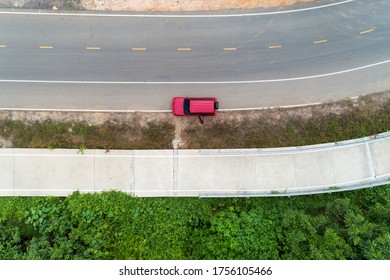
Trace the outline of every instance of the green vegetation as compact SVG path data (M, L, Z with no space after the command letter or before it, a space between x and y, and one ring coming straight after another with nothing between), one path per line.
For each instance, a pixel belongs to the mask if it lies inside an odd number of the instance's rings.
M277 119L268 120L266 110L262 115L255 117L249 115L241 119L216 119L215 122L208 122L201 126L194 124L187 128L182 135L187 148L208 148L212 149L231 148L256 148L277 147L298 146L340 141L368 136L383 132L390 131L390 99L379 106L375 106L369 103L355 108L352 103L344 104L339 105L348 108L339 114L322 112L320 107L326 107L326 105L320 106L312 112L310 117L304 117L301 115L290 115L289 109L280 109L272 115L281 116Z
M110 150L111 149L170 149L174 133L174 128L173 124L166 122L159 122L158 124L153 122L148 122L146 126L142 126L138 122L130 123L113 123L107 122L101 125L91 126L86 123L79 123L46 121L42 123L26 124L20 121L6 120L0 120L0 136L12 140L13 147L18 148L47 148L51 149L58 148L70 148L79 149L80 153L87 149L93 148Z
M390 185L375 188L343 193L297 197L201 199L195 198L135 198L120 192L110 192L99 194L85 194L75 193L66 198L42 197L0 197L0 259L261 259L390 259Z

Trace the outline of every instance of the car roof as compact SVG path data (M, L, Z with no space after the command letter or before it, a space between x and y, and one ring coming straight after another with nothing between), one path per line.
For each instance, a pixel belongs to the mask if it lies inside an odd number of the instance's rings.
M214 100L190 100L190 113L213 113L215 112L214 105Z

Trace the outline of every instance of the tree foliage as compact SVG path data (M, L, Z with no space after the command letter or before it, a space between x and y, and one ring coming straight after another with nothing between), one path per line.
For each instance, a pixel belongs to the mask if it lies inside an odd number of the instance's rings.
M0 259L181 259L390 259L390 186L384 186L351 192L297 197L269 198L229 198L209 199L187 198L137 198L115 191L98 194L81 194L77 192L65 198L43 197L23 197L0 198Z

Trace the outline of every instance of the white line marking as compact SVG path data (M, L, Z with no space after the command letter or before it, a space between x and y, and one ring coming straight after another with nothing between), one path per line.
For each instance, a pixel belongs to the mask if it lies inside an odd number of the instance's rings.
M99 47L86 47L86 50L94 50L97 51L102 49Z
M319 44L328 42L329 41L325 39L323 40L318 40L313 42L313 44Z
M5 14L28 15L51 16L76 16L99 17L144 17L167 18L191 18L224 17L233 17L256 16L282 14L300 12L320 9L344 4L357 1L355 0L348 0L340 2L311 7L299 9L270 12L256 13L232 14L216 14L204 15L194 14L190 15L186 14L108 14L70 13L46 12L10 12L0 11L0 14Z
M282 48L282 46L280 45L271 45L267 47L270 49L275 49Z
M197 81L167 82L144 81L144 82L118 81L70 81L48 80L18 80L4 79L0 79L0 82L11 83L36 83L59 84L143 84L141 85L150 84L162 85L171 84L244 84L261 83L282 82L302 80L309 79L319 78L337 75L343 74L360 70L377 66L385 64L390 63L390 59L385 61L379 62L355 68L334 72L316 75L310 76L306 76L290 78L271 79L267 80L227 81Z
M270 109L281 108L290 108L305 107L318 105L322 104L321 102L317 102L315 103L310 103L293 105L289 105L273 106L264 107L244 108L225 109L219 109L218 111L222 112L237 111L241 111L260 110Z
M365 35L363 34L369 33L374 31L374 29L369 29L364 31L363 31L358 34L363 35Z
M139 113L137 112L144 113L170 113L173 111L169 110L117 110L91 109L49 109L29 108L0 108L0 111L24 111L45 112L70 112L99 113Z
M136 113L138 112L143 113L171 113L171 110L105 110L83 109L47 109L25 108L0 108L0 111L23 111L46 112L81 112L88 113L88 112L95 113ZM242 111L263 110L269 109L284 108L294 108L314 106L323 104L323 102L316 102L314 103L308 103L292 105L269 106L261 107L238 108L224 109L219 109L218 112ZM351 101L359 98L359 96L350 97Z

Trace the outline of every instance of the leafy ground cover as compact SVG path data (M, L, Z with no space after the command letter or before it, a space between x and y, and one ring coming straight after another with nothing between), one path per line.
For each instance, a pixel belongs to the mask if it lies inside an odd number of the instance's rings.
M42 197L0 197L0 259L201 259L390 259L390 185L375 188L343 193L297 197L261 198L200 199L196 198L137 198L118 192L108 192L100 194L85 194L75 193L66 198Z

